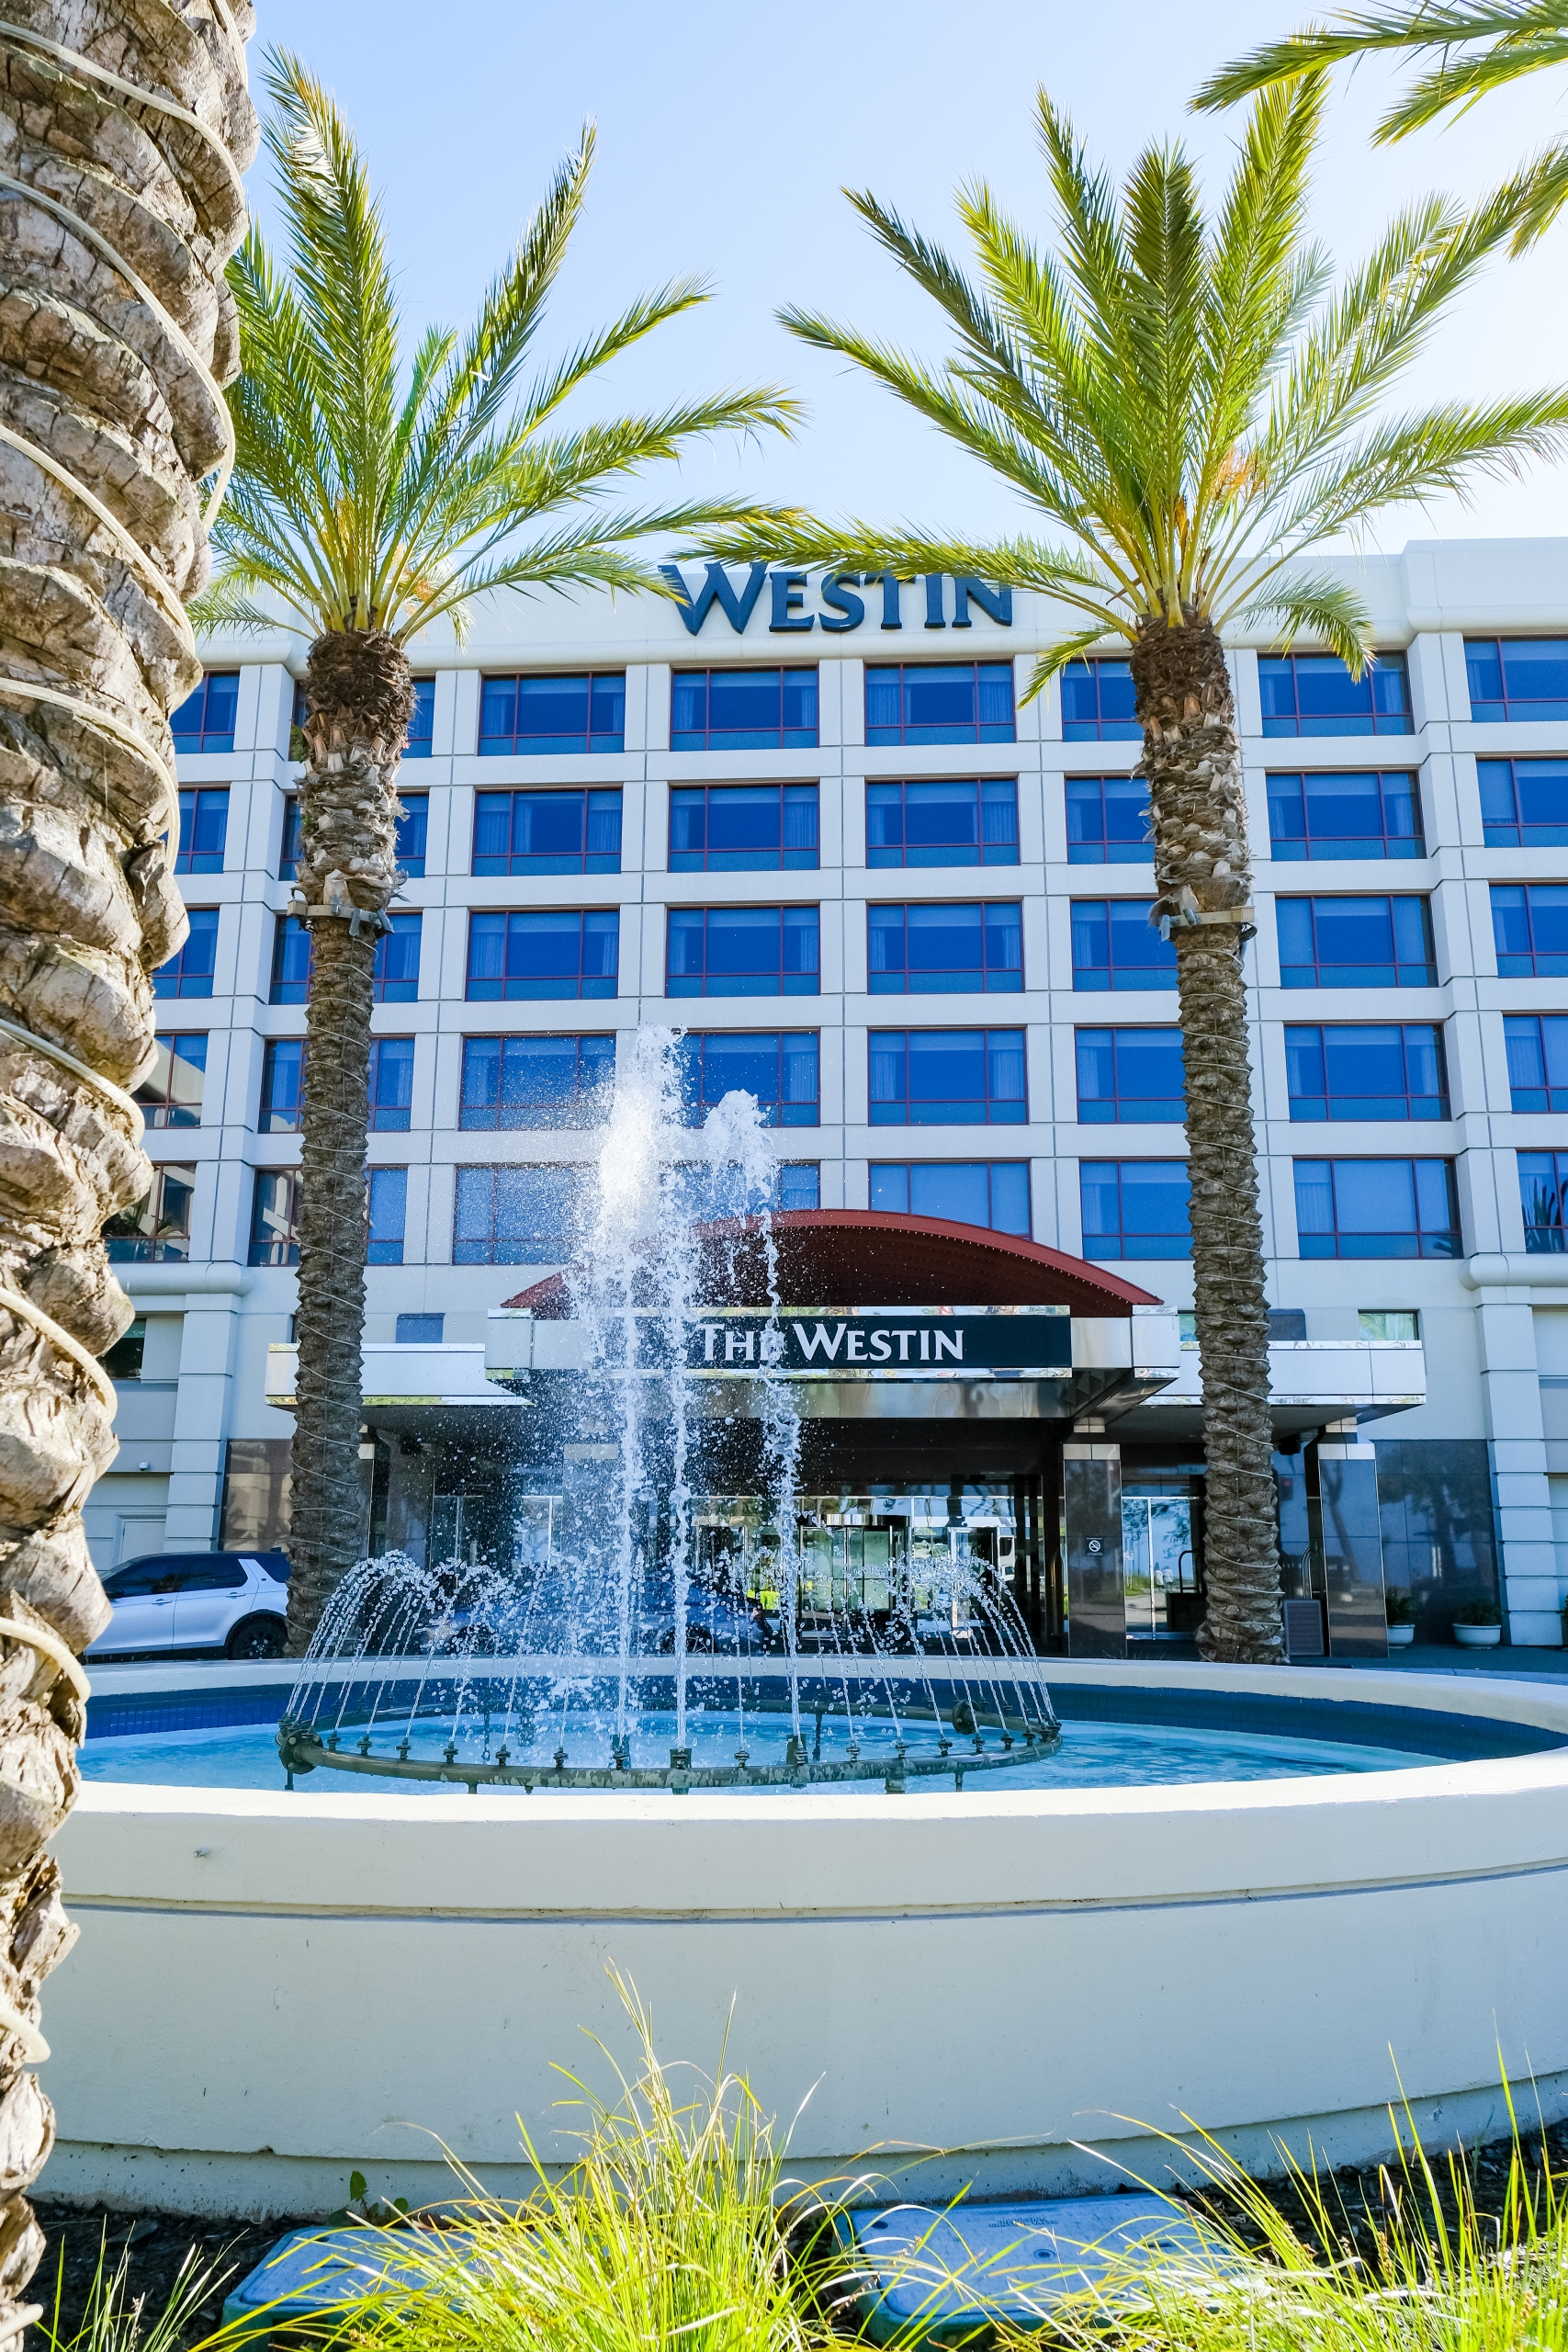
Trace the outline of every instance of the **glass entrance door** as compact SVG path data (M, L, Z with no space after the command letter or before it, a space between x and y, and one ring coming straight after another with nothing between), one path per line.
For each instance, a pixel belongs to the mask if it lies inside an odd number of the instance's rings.
M1122 1504L1126 1634L1129 1638L1157 1641L1181 1638L1186 1629L1171 1626L1167 1601L1171 1595L1196 1595L1198 1589L1193 1543L1191 1498L1170 1494L1123 1490Z

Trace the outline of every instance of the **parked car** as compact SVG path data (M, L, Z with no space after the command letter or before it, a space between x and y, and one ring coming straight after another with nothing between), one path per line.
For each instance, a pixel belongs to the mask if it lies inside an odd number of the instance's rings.
M259 1553L226 1552L151 1555L112 1570L103 1582L115 1609L109 1624L85 1653L90 1659L186 1651L218 1652L232 1659L262 1659L283 1655L289 1563L286 1554L275 1550Z

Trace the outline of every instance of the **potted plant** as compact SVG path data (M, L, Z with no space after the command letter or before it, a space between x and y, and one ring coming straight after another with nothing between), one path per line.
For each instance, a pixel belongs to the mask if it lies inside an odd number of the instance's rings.
M1459 1645L1472 1648L1492 1648L1499 1645L1501 1638L1501 1613L1495 1603L1477 1600L1463 1605L1456 1613L1452 1624L1454 1637Z
M1395 1588L1385 1593L1388 1645L1390 1648L1409 1646L1414 1643L1416 1628L1416 1612L1414 1598L1408 1589Z

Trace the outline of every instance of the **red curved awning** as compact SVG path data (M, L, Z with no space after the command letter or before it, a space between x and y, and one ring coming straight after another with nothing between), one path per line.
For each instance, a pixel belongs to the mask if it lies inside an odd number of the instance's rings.
M779 1212L772 1220L778 1252L782 1302L790 1306L953 1306L1065 1305L1080 1317L1126 1317L1136 1305L1158 1305L1156 1295L1088 1261L1021 1238L953 1222L886 1212L851 1210ZM715 1306L764 1305L767 1294L760 1226L726 1223L701 1227L706 1260L702 1302ZM562 1319L571 1312L567 1283L558 1273L505 1302L547 1319Z

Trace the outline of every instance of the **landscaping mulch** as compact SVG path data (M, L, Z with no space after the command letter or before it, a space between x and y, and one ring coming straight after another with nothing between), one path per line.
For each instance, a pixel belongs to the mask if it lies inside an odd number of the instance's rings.
M287 2233L319 2222L321 2216L281 2217L263 2222L243 2221L193 2222L191 2218L149 2211L137 2212L74 2207L40 2198L34 2200L37 2214L50 2244L28 2290L30 2300L44 2306L44 2322L28 2331L27 2352L43 2352L44 2328L52 2324L58 2278L60 2290L60 2335L67 2344L80 2326L101 2254L110 2273L126 2255L130 2298L144 2298L147 2318L164 2308L187 2252L195 2245L200 2267L218 2267L211 2291L178 2340L182 2346L195 2344L220 2325L223 2298Z
M1400 2218L1417 2227L1430 2223L1430 2197L1416 2165L1402 2168L1397 2160L1383 2166L1346 2167L1320 2172L1317 2180L1337 2242L1319 2248L1330 2256L1348 2251L1375 2256L1379 2234ZM1504 2217L1515 2143L1506 2137L1461 2153L1469 2194L1477 2214L1500 2222ZM1568 2121L1542 2129L1520 2113L1519 2149L1527 2188L1540 2213L1545 2209L1541 2190L1545 2169L1551 2174L1560 2199L1568 2181ZM1276 2179L1261 2183L1269 2199L1299 2237L1309 2244L1320 2240L1316 2213L1291 2181ZM1458 2220L1458 2196L1448 2147L1425 2151L1445 2222L1451 2227ZM1186 2201L1217 2210L1248 2239L1258 2233L1225 2198L1210 2193L1189 2194Z

